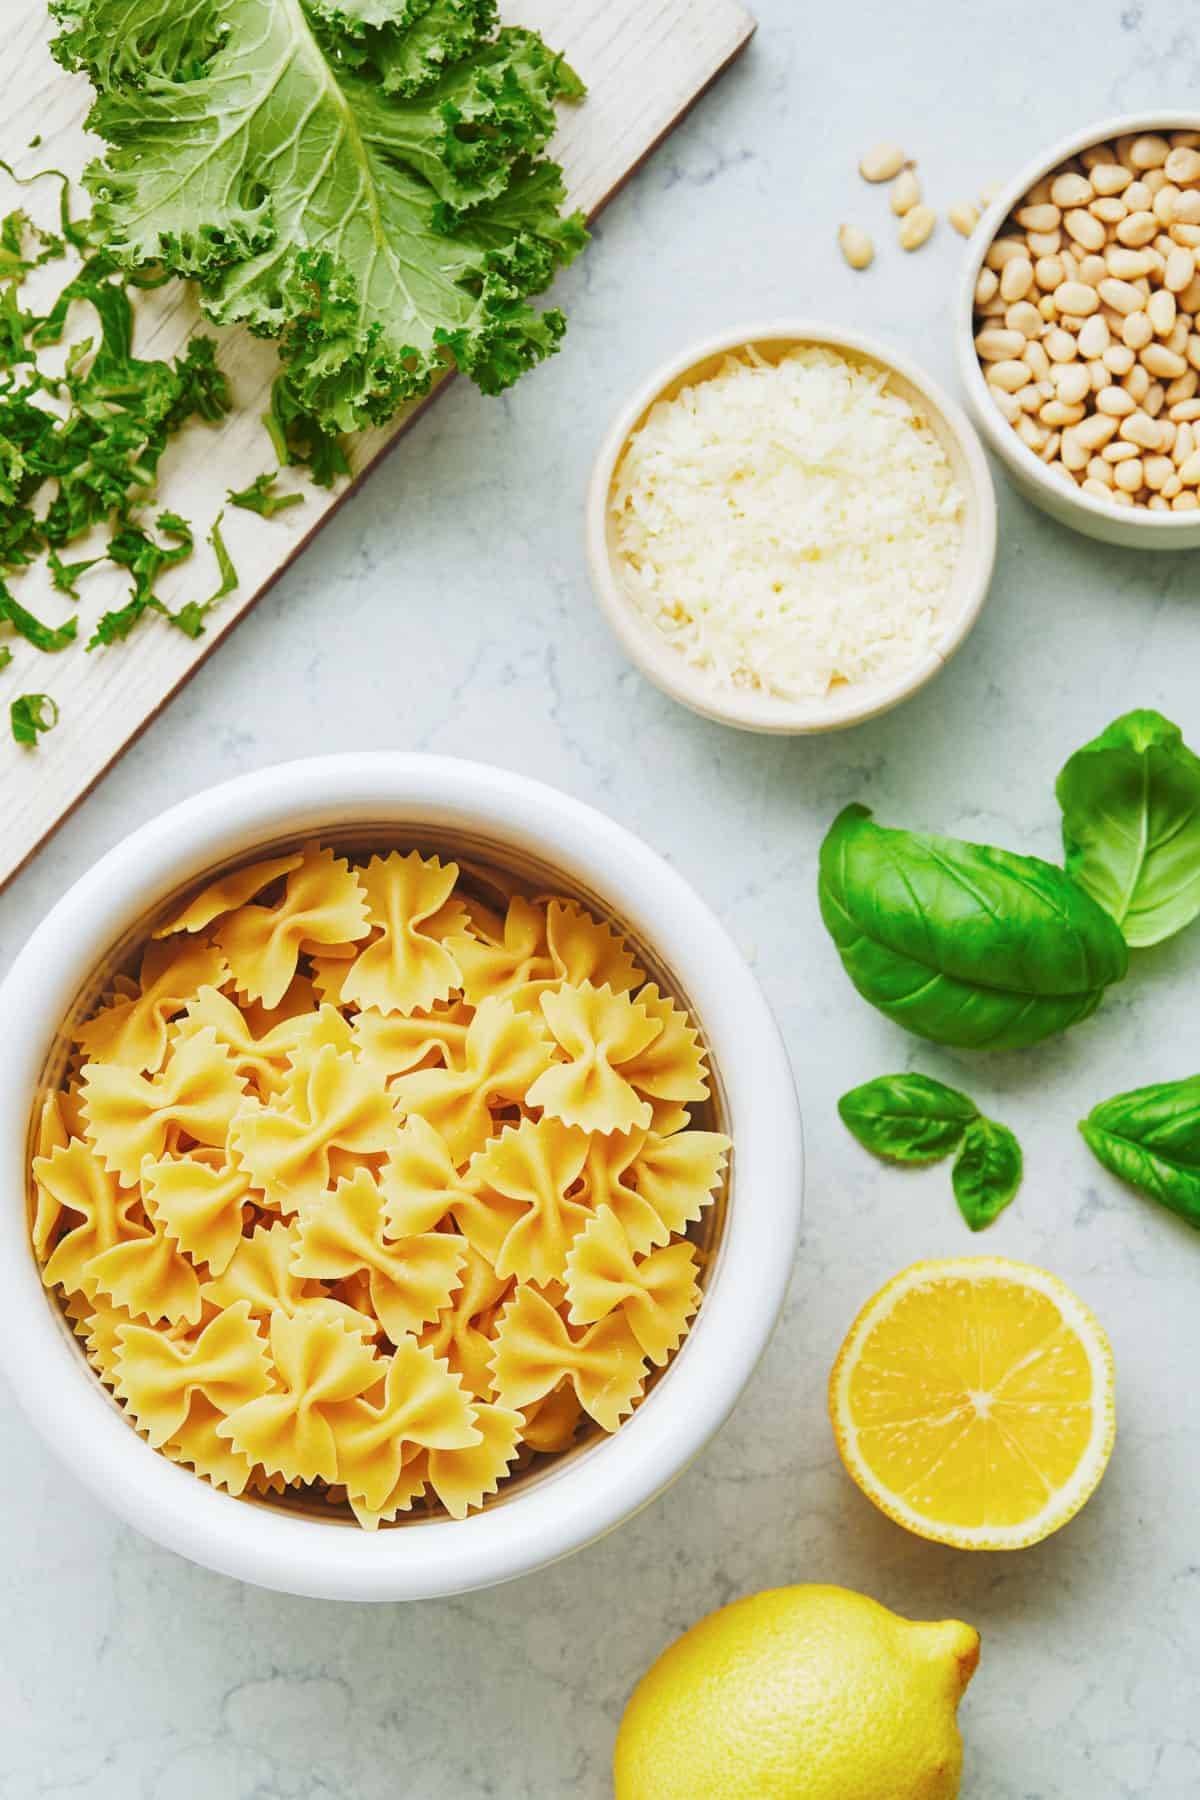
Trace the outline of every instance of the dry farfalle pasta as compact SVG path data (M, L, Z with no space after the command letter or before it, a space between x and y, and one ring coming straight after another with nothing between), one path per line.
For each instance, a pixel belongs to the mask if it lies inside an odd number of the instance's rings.
M700 1303L703 1252L689 1237L721 1186L729 1140L692 1122L709 1093L704 1053L688 1014L644 975L620 933L573 900L518 893L513 882L410 851L356 860L311 843L219 878L169 916L75 1034L76 1054L62 1089L42 1099L35 1136L31 1220L34 1250L93 1366L149 1444L234 1495L317 1494L372 1528L420 1505L461 1519L534 1458L568 1450L589 1425L615 1432L684 1337Z

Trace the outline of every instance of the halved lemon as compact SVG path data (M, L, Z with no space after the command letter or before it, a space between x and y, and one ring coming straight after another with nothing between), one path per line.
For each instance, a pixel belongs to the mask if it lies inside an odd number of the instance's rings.
M1113 1358L1107 1337L1092 1312L1055 1277L1034 1267L995 1256L918 1262L891 1280L867 1303L852 1326L831 1372L828 1404L839 1451L851 1478L885 1513L918 1535L960 1548L1000 1550L1033 1545L1069 1521L1094 1491L1109 1460L1115 1433Z

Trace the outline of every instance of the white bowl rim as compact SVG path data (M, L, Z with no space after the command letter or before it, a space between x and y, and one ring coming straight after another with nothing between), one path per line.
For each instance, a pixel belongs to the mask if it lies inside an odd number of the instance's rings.
M663 363L645 379L612 421L593 463L586 496L586 544L594 596L627 655L651 682L693 711L723 724L760 732L801 735L845 728L879 716L919 690L940 672L971 631L986 600L996 559L997 513L994 484L979 438L964 410L923 368L887 341L810 317L786 317L734 327L700 341ZM833 699L791 701L750 691L723 691L687 663L635 609L613 572L607 537L607 501L616 464L634 425L665 388L713 356L763 342L781 342L844 350L896 372L926 399L960 448L971 480L965 503L975 516L978 540L963 607L944 629L938 646L897 679L839 687Z
M955 335L960 374L976 419L990 446L1000 459L1052 497L1100 521L1163 537L1196 531L1200 516L1197 512L1165 513L1142 508L1127 508L1104 502L1049 474L1039 456L1023 443L992 402L974 344L974 296L976 283L986 252L1018 200L1050 171L1094 144L1121 136L1175 130L1200 130L1200 112L1178 107L1114 116L1073 132L1031 161L997 193L972 236L965 258L956 311ZM1171 549L1167 541L1156 548Z
M723 926L685 880L642 840L589 805L538 781L480 763L415 753L363 752L328 756L266 768L196 794L132 833L85 873L36 928L0 988L0 1036L10 1056L0 1095L0 1155L6 1193L22 1200L0 1214L0 1362L17 1399L49 1446L105 1504L152 1539L210 1568L255 1584L312 1597L375 1600L424 1599L492 1585L553 1562L610 1530L660 1493L726 1420L766 1345L784 1300L799 1237L803 1153L795 1086L783 1041L757 982ZM441 1519L374 1534L235 1500L146 1446L101 1388L40 1282L28 1238L25 1200L30 1109L46 1053L77 992L124 930L193 875L292 831L299 837L335 823L389 820L409 832L482 830L555 864L611 902L663 955L697 1010L721 1075L735 1137L736 1178L716 1267L693 1329L660 1383L619 1431L506 1501L460 1522Z

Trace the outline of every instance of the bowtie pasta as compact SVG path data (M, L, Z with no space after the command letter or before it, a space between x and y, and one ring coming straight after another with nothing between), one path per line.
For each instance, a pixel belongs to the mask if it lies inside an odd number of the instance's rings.
M316 1497L372 1529L416 1508L463 1518L529 1465L568 1450L592 1429L615 1432L684 1338L700 1304L704 1253L696 1230L721 1188L730 1140L695 1121L710 1096L704 1051L686 1011L644 974L618 931L571 899L517 893L511 879L411 852L352 859L315 842L217 879L163 921L81 1026L64 1084L43 1100L35 1138L31 1235L46 1286L55 1290L94 1370L150 1445L233 1495Z

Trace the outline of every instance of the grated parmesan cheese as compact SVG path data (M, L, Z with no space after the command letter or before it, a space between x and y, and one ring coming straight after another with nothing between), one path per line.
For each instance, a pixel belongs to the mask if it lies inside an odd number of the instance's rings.
M896 676L919 661L933 643L962 540L963 503L943 447L908 401L888 388L888 371L818 346L802 346L769 364L752 349L726 359L716 375L656 404L624 450L611 495L621 576L629 598L687 660L718 683L797 699L824 695L832 685Z

